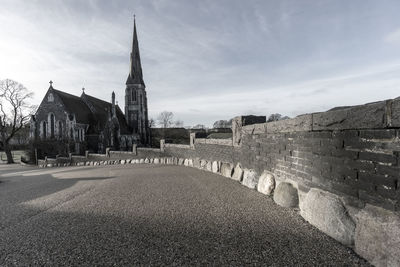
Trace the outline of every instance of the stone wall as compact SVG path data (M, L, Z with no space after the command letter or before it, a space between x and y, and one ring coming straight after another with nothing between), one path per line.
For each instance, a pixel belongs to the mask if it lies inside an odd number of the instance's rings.
M355 198L363 202L383 207L392 210L400 210L399 186L400 168L399 162L400 146L399 134L400 130L400 112L394 113L400 109L400 99L396 99L359 106L335 109L327 112L302 115L292 119L266 123L246 125L241 128L241 141L239 146L232 146L232 140L210 139L195 139L194 147L166 144L165 149L167 155L188 158L197 158L209 160L217 160L222 162L239 163L245 168L253 169L260 174L265 170L272 172L277 180L290 180L298 184L305 192L314 187ZM235 120L242 120L241 116Z
M39 160L38 163L39 167L55 167L66 166L81 165L79 166L88 165L93 165L94 163L107 162L119 163L122 160L127 160L151 158L161 158L164 154L160 149L148 148L137 148L136 150L131 152L125 151L109 151L105 154L88 153L87 151L85 156L70 155L70 157L47 158L44 160Z
M197 139L192 135L191 146L178 146L170 144L165 145L165 152L167 156L192 159L203 163L203 168L211 170L215 163L217 172L222 174L224 166L229 166L227 176L239 181L246 186L254 189L263 187L268 179L273 179L275 188L274 199L280 205L290 207L299 207L302 215L306 220L321 230L344 244L355 248L356 252L377 266L385 266L389 263L400 265L397 255L400 251L400 138L400 98L357 106L336 108L326 112L307 114L291 119L266 123L245 124L246 117L238 117L234 119L233 140L213 140ZM392 235L390 245L386 244L385 238L374 238L374 231ZM235 177L236 169L239 174Z

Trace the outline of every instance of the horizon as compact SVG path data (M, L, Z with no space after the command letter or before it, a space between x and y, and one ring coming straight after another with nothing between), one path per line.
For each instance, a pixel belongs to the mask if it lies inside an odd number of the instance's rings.
M251 1L245 3L241 1L177 1L172 3L164 1L135 1L129 4L122 1L95 1L81 2L45 1L37 2L9 1L1 1L0 20L0 33L3 37L0 47L0 79L10 78L19 82L35 93L32 103L38 105L48 89L50 80L54 81L54 88L79 97L84 86L85 93L109 102L113 90L121 108L124 101L125 82L129 71L129 55L132 43L133 17L135 13L144 79L148 98L149 118L157 119L157 115L164 110L173 112L175 120L183 120L186 127L201 124L210 127L216 120L227 120L240 115L268 115L276 113L292 117L306 113L325 111L337 106L349 106L398 97L397 91L400 84L400 21L396 18L400 3L396 1L325 1L316 3L312 1Z

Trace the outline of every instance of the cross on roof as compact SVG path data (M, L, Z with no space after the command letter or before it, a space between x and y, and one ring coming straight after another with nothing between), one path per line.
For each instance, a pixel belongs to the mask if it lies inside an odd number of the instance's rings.
M53 83L51 79L49 83L50 85L51 88Z
M84 94L85 91L85 88L83 86L82 90Z

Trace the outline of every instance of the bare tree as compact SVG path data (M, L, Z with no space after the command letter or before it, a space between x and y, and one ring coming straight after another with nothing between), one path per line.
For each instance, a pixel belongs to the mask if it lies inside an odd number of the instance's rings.
M156 124L155 120L152 118L150 118L148 124L149 124L149 128L154 128Z
M276 113L275 114L271 114L268 118L267 122L277 121L289 119L291 117L285 116L280 115L282 114Z
M182 120L177 120L174 122L174 126L177 127L183 127L184 123Z
M29 105L28 101L33 95L33 93L29 92L23 85L15 81L8 79L0 81L0 139L7 157L7 163L14 163L11 151L10 141L23 127L27 122L34 107Z
M268 120L268 122L277 121L281 119L282 115L278 113L274 113L276 114L271 114L268 118L267 122Z
M164 111L160 113L157 119L159 124L162 128L167 128L171 127L171 126L173 122L173 113L169 111Z
M213 128L231 128L232 124L232 119L228 120L219 120L215 122L214 121Z

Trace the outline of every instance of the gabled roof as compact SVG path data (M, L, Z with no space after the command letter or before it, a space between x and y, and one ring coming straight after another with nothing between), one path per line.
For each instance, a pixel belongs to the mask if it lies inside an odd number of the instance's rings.
M99 124L100 129L104 129L104 128L107 123L112 108L112 104L110 103L87 94L82 94L81 98L84 98L93 106L94 110L94 115L96 120ZM120 128L120 133L123 134L130 134L131 132L128 126L124 115L118 105L116 105L116 116L118 120Z
M66 109L69 113L75 114L76 122L79 123L89 124L93 122L93 115L89 108L88 107L83 101L81 98L52 88L53 92L59 96Z

